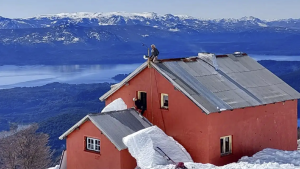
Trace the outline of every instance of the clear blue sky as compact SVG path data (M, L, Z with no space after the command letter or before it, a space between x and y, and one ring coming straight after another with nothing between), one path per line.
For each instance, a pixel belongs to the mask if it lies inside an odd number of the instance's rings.
M188 15L201 18L239 18L245 16L253 16L263 19L300 18L300 0L146 0L72 0L0 0L0 16L12 18L20 18L37 16L43 14L69 13L72 12L114 12L118 11L127 12L155 12L159 14L165 14L167 13Z

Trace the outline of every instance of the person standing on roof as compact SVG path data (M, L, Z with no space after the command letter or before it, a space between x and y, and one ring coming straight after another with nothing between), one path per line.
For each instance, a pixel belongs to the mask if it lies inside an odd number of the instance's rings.
M155 45L153 43L151 46L152 49L151 52L150 60L154 62L157 60L159 53L159 52Z

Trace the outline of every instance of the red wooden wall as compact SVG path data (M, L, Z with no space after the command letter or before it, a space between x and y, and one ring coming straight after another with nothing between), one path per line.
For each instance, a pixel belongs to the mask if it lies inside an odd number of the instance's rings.
M137 91L143 91L147 92L147 110L144 115L148 120L162 129L169 135L173 137L186 148L195 162L209 163L221 165L236 161L241 157L245 155L251 155L267 147L288 150L296 150L297 126L297 101L288 101L264 106L252 107L219 113L214 113L207 115L183 94L174 88L174 86L153 68L146 68L128 83L106 99L106 105L118 98L122 98L129 108L134 106L133 98L137 96ZM233 139L233 154L222 157L220 155L220 137L228 135L232 135ZM160 109L160 93L165 93L169 95L169 110Z

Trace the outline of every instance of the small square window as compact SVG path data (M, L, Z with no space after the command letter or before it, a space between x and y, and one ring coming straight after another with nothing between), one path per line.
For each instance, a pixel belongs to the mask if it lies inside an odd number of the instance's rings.
M169 105L168 107L168 94L162 93L161 96L161 108L163 108L168 109Z
M86 149L92 151L100 152L100 140L98 139L87 137L86 138Z
M223 136L225 137L221 137L220 140L220 151L222 156L225 155L231 154L232 152L232 136Z

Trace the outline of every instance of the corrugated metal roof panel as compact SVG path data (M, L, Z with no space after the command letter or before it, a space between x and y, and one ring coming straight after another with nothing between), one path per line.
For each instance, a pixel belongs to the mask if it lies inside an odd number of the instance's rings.
M285 83L279 83L281 84L277 84L275 85L290 96L289 99L291 98L294 99L298 99L300 95L296 90L289 86Z
M202 69L206 69L208 73L206 75L214 74L218 74L214 67L199 59L198 59L196 63L192 62L189 64L193 64L194 63L196 68L198 67Z
M196 72L196 69L192 69L189 65L191 65L184 62L175 62L186 71L192 76L196 76L200 74L202 74L202 72ZM202 70L203 72L203 69Z
M276 76L248 56L240 56L236 57L233 55L229 57L223 57L217 58L218 68L216 71L212 64L212 59L201 57L197 61L191 62L175 61L177 62L165 62L157 64L158 67L167 74L171 76L175 83L182 87L187 93L207 110L210 111L208 113L220 111L220 109L232 109L252 106L256 106L271 103L300 98L300 94Z
M239 62L237 61L232 60L231 58L225 57L223 58L218 58L217 61L220 69L222 69L222 71L226 73L241 72L249 71L249 69L248 69Z
M219 108L215 105L211 104L206 98L198 94L192 94L191 97L193 97L195 100L206 108L206 110L210 111L208 112L205 113L214 112L218 112L219 110Z
M137 112L133 109L126 109L128 110L124 110L111 112L95 114L90 114L89 117L90 119L106 136L118 149L118 150L122 150L127 148L122 141L122 138L131 134L138 131L151 126L151 123L144 118L139 117L138 112Z
M246 88L251 87L264 86L268 86L268 85L262 77L261 78L258 71L247 71L249 72L245 72L231 73L227 75L236 81L236 82L240 84Z
M268 70L266 69L260 69L258 73L257 74L262 77L265 82L270 85L278 84L282 83L286 83L283 81L275 75Z
M256 61L248 56L243 56L241 57L236 57L238 58L238 62L239 62L244 66L251 71L253 70L266 69Z
M162 63L157 63L157 66L161 68L161 72L162 71L168 75L171 79L175 80L176 79L176 75L175 77L172 72L168 70L168 68Z
M250 104L235 92L235 90L230 90L228 91L224 91L216 93L216 95L228 104L233 108L242 107L247 107L252 105Z
M197 80L195 76L193 76L190 74L176 62L165 62L164 65L171 71L179 77L183 83L184 82L188 86L196 91L196 93L203 97L205 97L211 103L217 107L221 109L230 109L231 107L229 106L223 101L217 97L199 81Z
M206 63L202 61L197 61L199 62L189 62L185 63L190 67L190 69L194 70L197 74L193 76L205 76L214 74L218 74L217 73L214 68L210 66Z
M230 82L222 76L217 74L218 75L203 76L197 77L195 78L211 91L214 93L217 92L232 90L236 89L237 87L235 86Z

